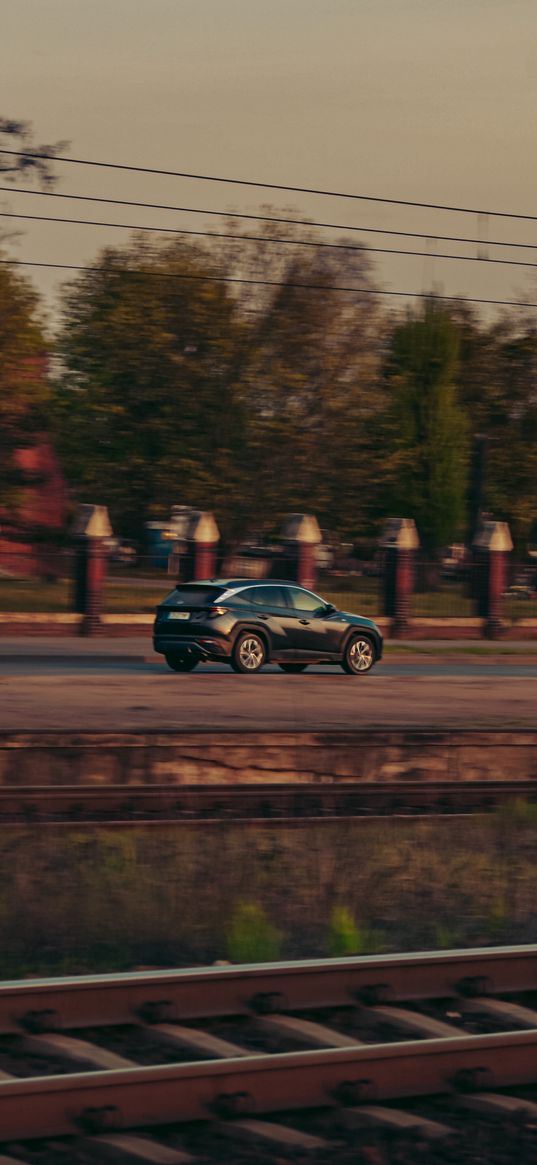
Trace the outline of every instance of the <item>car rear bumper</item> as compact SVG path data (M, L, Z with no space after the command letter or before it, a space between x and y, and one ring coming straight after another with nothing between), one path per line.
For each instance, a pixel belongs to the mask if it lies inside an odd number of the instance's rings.
M227 644L221 640L205 637L198 639L184 637L160 636L153 638L153 646L156 653L177 656L182 658L213 659L219 659L226 658L229 653Z

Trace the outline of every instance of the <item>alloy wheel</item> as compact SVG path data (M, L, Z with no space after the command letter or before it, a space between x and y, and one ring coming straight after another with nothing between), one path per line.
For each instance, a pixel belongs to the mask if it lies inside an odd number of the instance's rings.
M375 661L375 650L372 642L367 636L358 636L351 641L347 649L342 664L344 670L351 674L364 674L371 670Z

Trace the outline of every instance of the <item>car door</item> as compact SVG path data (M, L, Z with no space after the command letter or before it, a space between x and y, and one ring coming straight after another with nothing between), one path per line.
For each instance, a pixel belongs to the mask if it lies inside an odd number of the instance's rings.
M286 587L289 600L295 613L294 642L296 651L300 654L333 655L340 653L343 638L348 626L336 615L324 615L326 604L320 597L299 587Z
M285 588L279 585L268 585L249 588L246 592L241 592L247 601L255 620L267 627L270 635L273 656L290 659L294 651L294 638L297 620L295 612L291 609L286 599Z

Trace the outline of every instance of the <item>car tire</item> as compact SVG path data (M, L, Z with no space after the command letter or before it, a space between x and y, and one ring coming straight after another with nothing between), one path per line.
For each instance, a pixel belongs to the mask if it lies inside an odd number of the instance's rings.
M200 660L192 657L167 654L165 657L168 667L175 672L186 673L193 671Z
M282 671L287 674L298 674L303 672L307 668L308 664L294 663L281 663L278 665Z
M358 634L352 636L346 645L341 663L343 670L349 674L354 675L366 675L372 668L376 660L376 652L373 640L367 634Z
M265 643L261 637L254 632L246 631L238 635L230 659L231 667L236 673L251 674L258 672L265 662L267 654Z

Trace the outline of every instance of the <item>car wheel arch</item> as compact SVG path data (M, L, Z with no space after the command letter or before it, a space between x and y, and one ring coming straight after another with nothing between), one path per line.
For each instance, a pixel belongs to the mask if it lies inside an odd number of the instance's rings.
M378 637L372 629L366 626L355 625L351 625L342 645L342 654L346 651L352 638L362 635L367 638L372 642L375 652L375 658L378 659L380 652L380 645Z
M267 628L260 628L254 624L246 622L239 626L234 637L233 644L234 649L239 637L247 631L258 636L262 641L265 647L266 653L266 658L265 662L269 662L272 651L272 647L269 634Z

